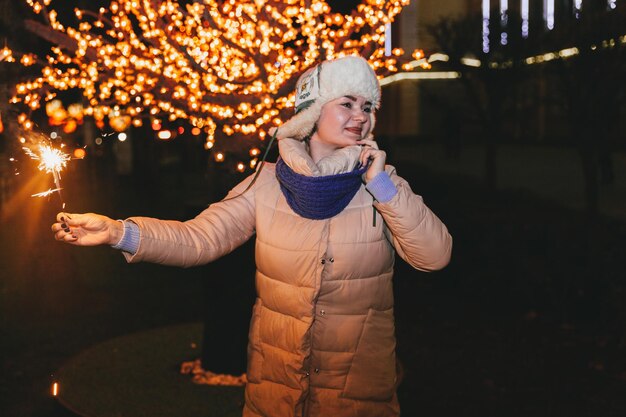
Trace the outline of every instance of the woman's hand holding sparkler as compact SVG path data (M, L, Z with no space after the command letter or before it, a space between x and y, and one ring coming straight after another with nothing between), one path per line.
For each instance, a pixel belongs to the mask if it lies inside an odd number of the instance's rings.
M123 235L124 228L121 222L102 215L92 213L80 214L70 214L61 212L57 216L57 222L52 225L52 230L55 234L55 239L59 241L81 246L114 245L118 243Z

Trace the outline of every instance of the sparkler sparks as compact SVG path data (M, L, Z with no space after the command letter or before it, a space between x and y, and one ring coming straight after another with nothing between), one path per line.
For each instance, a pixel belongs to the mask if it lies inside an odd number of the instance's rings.
M53 193L58 191L59 193L61 190L61 188L56 188L54 189L49 189L46 191L40 193L32 194L31 197L45 197L50 195Z
M41 197L48 196L54 192L57 192L62 203L62 208L65 209L65 203L61 195L62 188L60 182L61 178L60 173L71 159L70 155L47 144L42 144L40 143L35 151L27 147L23 147L24 152L33 159L39 161L38 170L53 174L55 189L50 189L44 192L31 195L34 197Z
M32 159L40 161L38 168L40 170L45 170L46 173L60 173L61 170L66 167L67 163L70 159L70 155L63 152L49 145L43 144L38 145L38 153L33 152L29 147L23 147L23 149Z

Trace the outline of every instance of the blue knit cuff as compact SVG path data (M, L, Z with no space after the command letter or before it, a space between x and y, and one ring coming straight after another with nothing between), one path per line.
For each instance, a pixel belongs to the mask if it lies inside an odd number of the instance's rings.
M366 188L378 202L385 203L389 201L397 194L397 190L394 184L388 174L384 170L378 174L370 181L366 184Z
M121 250L128 253L133 254L137 252L139 245L140 237L140 233L138 225L131 221L125 220L127 221L118 220L124 224L124 229L122 237L118 243L110 247Z

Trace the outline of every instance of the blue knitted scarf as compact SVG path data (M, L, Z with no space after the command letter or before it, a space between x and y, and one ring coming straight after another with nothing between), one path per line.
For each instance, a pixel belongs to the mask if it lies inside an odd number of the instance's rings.
M361 177L368 167L357 168L350 172L325 176L311 177L295 173L280 157L276 164L276 174L282 192L286 198L289 205L296 213L305 218L318 220L331 218L341 212L350 202L362 184Z

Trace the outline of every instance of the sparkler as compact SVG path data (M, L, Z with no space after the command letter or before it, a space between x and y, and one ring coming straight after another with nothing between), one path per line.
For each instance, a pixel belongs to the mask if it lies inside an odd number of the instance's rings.
M39 161L38 170L53 174L54 183L56 188L40 193L34 194L31 196L42 197L47 196L55 192L57 192L61 201L63 210L65 207L65 203L61 194L61 170L67 166L67 162L71 159L70 155L47 144L42 144L40 143L36 152L27 147L23 147L24 152L33 159Z
M30 195L33 197L45 197L50 195L55 192L59 192L60 194L61 188L56 188L54 189L49 189L46 191Z

